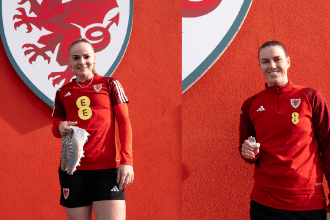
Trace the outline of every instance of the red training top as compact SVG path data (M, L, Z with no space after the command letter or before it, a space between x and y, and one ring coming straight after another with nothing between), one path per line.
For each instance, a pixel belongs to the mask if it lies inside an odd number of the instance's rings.
M118 80L109 77L105 77L94 74L94 78L90 79L83 83L78 83L84 88L82 88L73 80L58 90L56 94L52 116L54 117L52 130L55 137L60 138L59 125L64 121L77 121L77 126L86 130L90 135L84 146L85 157L81 159L80 166L77 167L78 170L90 170L116 168L121 164L125 164L132 165L133 161L132 156L132 134L127 105L128 100L122 87ZM115 115L117 120L121 145L120 154L115 144Z
M241 109L239 149L241 154L241 144L250 136L254 136L260 145L260 152L256 158L251 160L242 157L245 161L252 164L255 163L254 172L254 187L251 195L251 199L266 206L279 209L297 211L323 209L327 206L322 185L324 172L329 183L330 166L329 125L329 111L323 97L320 92L315 89L293 85L289 83L285 86L276 85L268 88L266 84L266 89L251 97L244 102Z

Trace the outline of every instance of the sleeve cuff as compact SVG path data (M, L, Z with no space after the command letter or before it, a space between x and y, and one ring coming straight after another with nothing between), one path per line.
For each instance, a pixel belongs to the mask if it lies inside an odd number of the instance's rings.
M133 166L133 159L122 159L120 162L120 164L123 164Z
M54 123L52 128L52 132L53 134L56 138L60 138L62 137L59 130L59 125L64 121L58 121Z

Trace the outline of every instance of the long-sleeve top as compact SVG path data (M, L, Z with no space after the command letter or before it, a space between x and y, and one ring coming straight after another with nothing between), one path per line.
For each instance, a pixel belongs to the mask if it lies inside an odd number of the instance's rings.
M329 110L321 93L314 89L295 85L289 83L283 87L279 85L272 86L247 99L241 107L239 148L240 152L242 143L250 136L254 136L260 145L260 151L255 159L248 159L241 157L248 163L255 164L254 169L254 179L255 181L251 196L251 199L264 205L275 208L289 210L311 210L322 209L326 207L323 186L323 172L329 182L330 174Z
M60 138L59 125L64 121L68 121L77 122L76 126L85 129L90 135L84 146L85 157L81 159L80 166L76 169L83 170L90 170L115 168L122 164L133 165L132 152L132 131L128 113L127 103L129 101L119 81L114 78L100 76L95 74L93 79L90 79L83 83L76 83L75 79L58 90L56 94L53 111L53 125L52 129L54 136ZM116 147L115 138L115 118L117 121L119 132L119 137L121 145L120 149Z

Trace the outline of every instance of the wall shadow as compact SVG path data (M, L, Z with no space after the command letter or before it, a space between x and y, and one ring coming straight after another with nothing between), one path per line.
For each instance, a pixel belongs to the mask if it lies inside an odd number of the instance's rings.
M1 105L0 110L0 117L4 119L9 125L20 133L25 134L38 129L46 126L52 123L51 115L52 109L37 96L33 92L21 79L11 64L4 49L2 42L0 48L0 58L2 62L0 66L0 101ZM1 130L6 129L6 128L3 124Z

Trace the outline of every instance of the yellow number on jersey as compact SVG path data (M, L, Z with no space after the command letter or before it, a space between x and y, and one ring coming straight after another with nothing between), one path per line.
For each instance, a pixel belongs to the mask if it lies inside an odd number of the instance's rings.
M292 115L292 121L294 124L298 124L299 120L299 114L297 112L293 112Z
M90 99L86 96L82 96L78 98L76 102L77 107L79 108L78 115L82 120L86 120L91 118L92 114L92 109L88 106L90 106Z

